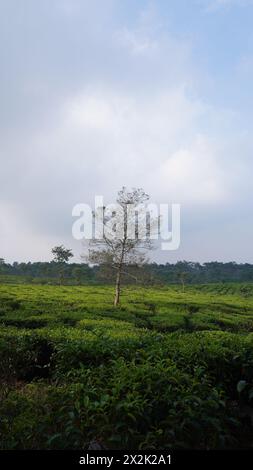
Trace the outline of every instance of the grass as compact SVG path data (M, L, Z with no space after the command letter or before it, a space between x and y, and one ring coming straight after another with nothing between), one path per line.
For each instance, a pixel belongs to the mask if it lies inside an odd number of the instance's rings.
M113 289L107 286L60 286L6 283L0 285L0 449L47 449L86 448L94 438L108 448L144 449L149 448L240 448L251 447L251 410L253 394L253 284L232 284L189 286L184 294L178 286L158 288L142 288L126 287L123 291L120 308L112 307Z

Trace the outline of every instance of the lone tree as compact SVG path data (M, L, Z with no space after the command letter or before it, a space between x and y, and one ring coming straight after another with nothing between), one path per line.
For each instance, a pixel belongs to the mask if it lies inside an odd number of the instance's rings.
M179 281L180 281L182 287L182 291L184 294L185 290L185 283L187 279L188 275L188 273L184 271L180 272L179 272L177 276Z
M101 208L102 212L99 217L100 229L100 237L91 240L89 244L88 255L82 255L90 263L109 268L111 272L114 272L115 288L114 306L119 305L121 289L122 276L131 276L127 268L131 268L134 266L140 266L147 262L147 250L152 249L152 243L150 237L152 228L155 224L155 219L145 210L149 195L145 193L143 189L139 188L133 188L130 192L124 186L117 194L116 204ZM99 224L96 220L97 213L94 213L95 224Z
M59 266L59 272L60 284L62 284L64 275L64 267L65 263L67 263L72 256L73 258L72 250L66 248L62 245L58 246L55 246L52 250L52 255L53 253L54 257L53 261L57 263Z

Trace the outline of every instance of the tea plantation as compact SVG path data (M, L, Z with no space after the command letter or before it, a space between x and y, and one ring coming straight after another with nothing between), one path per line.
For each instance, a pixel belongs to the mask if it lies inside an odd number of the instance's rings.
M108 449L180 449L184 448L199 449L253 448L253 284L213 284L188 287L183 294L179 287L163 288L141 288L127 287L123 290L120 308L112 307L113 288L100 286L62 286L15 284L0 284L0 449L86 449L94 441Z

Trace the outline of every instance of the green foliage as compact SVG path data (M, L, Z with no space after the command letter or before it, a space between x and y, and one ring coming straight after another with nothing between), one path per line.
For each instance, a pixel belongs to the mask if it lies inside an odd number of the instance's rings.
M71 449L87 448L91 440L101 440L106 447L131 449L196 448L201 449L251 447L253 400L253 301L248 289L230 288L226 294L212 286L187 287L184 293L178 288L141 289L127 288L123 293L121 307L111 308L112 289L108 287L71 287L7 284L0 287L0 449Z
M56 246L52 249L52 253L54 256L54 261L58 263L66 263L73 255L71 250L66 248L62 245L60 246Z
M127 267L128 275L123 275L122 281L127 284L136 284L136 279L139 285L182 285L184 291L185 285L190 285L199 284L201 288L204 282L208 284L203 288L212 289L216 292L217 288L223 290L223 293L228 293L236 288L235 284L240 283L253 282L253 265L246 263L244 264L212 262L202 264L198 263L184 261L180 261L175 264L168 263L159 265L155 263L147 264L138 267L135 265ZM115 272L103 266L96 266L91 267L86 264L74 263L66 264L72 255L71 251L61 246L53 248L54 259L58 262L36 262L21 263L15 262L9 265L0 259L0 275L4 282L16 282L55 283L55 278L58 278L59 268L58 263L65 263L64 270L64 282L68 284L111 284L115 277ZM252 295L253 291L253 285L246 284L242 284L237 287L240 294L246 297ZM218 286L210 286L210 283L218 283Z

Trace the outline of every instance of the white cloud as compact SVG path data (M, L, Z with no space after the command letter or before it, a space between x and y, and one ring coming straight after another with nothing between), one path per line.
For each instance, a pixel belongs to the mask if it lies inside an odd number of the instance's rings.
M43 166L47 158L46 169L59 159L63 174L71 176L74 180L82 175L83 179L89 182L86 189L78 185L74 189L77 198L88 197L93 185L101 192L112 193L114 189L108 191L108 182L115 189L122 184L137 185L145 181L148 174L153 172L171 156L175 156L184 143L187 149L195 139L197 122L205 115L205 107L199 102L190 100L186 95L184 88L158 92L152 96L147 95L141 96L119 92L109 89L102 89L86 90L66 101L61 110L58 127L42 134L34 142L39 161L43 153ZM158 179L156 186L152 185L154 196L161 184ZM188 200L191 201L191 192L189 187L189 193ZM186 180L185 187L186 192L188 187Z
M79 202L93 202L95 194L104 194L109 203L122 185L143 186L157 202L181 202L186 209L185 220L190 226L191 214L218 210L225 205L233 204L235 197L243 197L247 178L249 149L243 148L233 121L233 109L224 110L217 105L213 107L197 95L201 76L191 57L191 44L175 37L166 30L152 8L144 10L134 25L118 23L112 15L114 2L110 1L110 13L104 5L102 14L96 23L98 3L90 8L88 2L77 1L77 9L67 2L56 2L59 8L54 14L51 28L43 6L41 15L36 15L37 22L43 16L39 31L45 31L45 23L49 29L43 41L39 41L35 31L27 33L26 42L23 46L23 55L28 52L29 71L17 46L15 61L23 67L21 86L17 73L12 101L9 97L0 114L11 117L1 133L1 155L3 160L0 177L1 206L5 227L1 233L2 256L13 258L39 258L49 254L51 244L62 243L71 244L72 206ZM33 34L37 40L37 46L33 50ZM198 258L196 252L184 256ZM60 27L58 31L58 16L61 10ZM8 241L13 248L7 248Z
M33 223L29 223L25 211L22 211L19 204L0 202L0 209L1 216L0 223L0 239L1 253L7 261L12 260L26 261L42 259L49 259L52 247L56 245L59 241L58 236L51 235L46 229L45 232L36 230Z
M167 188L167 193L174 202L181 202L185 208L196 204L199 209L203 205L207 208L209 204L217 204L226 202L229 194L229 189L226 184L226 180L225 173L222 162L219 162L217 149L211 144L205 136L197 135L195 141L187 148L181 147L167 159L154 173L150 175L150 179L153 184L164 189L159 192L165 194L164 188Z

